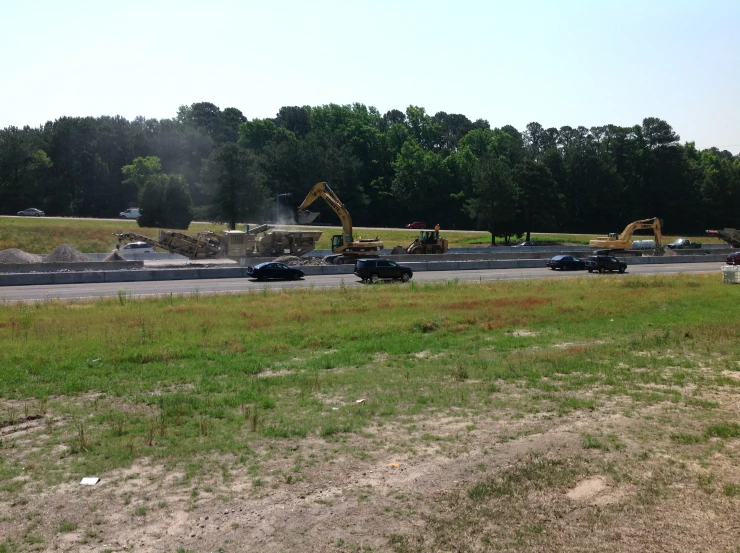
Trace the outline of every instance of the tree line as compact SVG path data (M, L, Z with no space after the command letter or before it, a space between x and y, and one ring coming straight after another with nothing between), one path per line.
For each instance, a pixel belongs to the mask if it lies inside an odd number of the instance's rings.
M357 226L399 226L416 219L447 228L478 228L506 240L532 232L618 232L632 220L660 216L670 234L700 233L705 229L739 225L735 207L740 204L740 157L715 148L699 151L691 141L684 144L666 121L650 117L631 127L614 126L546 128L535 122L520 130L510 125L492 129L486 120L472 121L462 114L430 113L416 106L384 113L362 104L282 107L274 118L248 120L240 110L203 102L181 107L173 119L63 117L38 128L8 127L0 131L0 207L5 215L34 205L52 215L112 218L131 205L142 207L142 226L185 228L194 217L236 225L240 222L275 220L277 204L282 208L277 217L289 221L312 185L327 180L348 208ZM321 222L338 224L335 214L317 202Z

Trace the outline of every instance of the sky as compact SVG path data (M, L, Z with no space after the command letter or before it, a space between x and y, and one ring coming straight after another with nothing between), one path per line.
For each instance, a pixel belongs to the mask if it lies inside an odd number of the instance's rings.
M416 105L430 113L461 113L472 120L487 119L493 128L509 124L521 130L533 120L546 127L640 124L646 116L667 120L684 142L693 141L701 149L713 146L740 154L740 0L494 0L418 1L284 0L277 2L242 0L95 0L0 0L0 80L0 126L39 126L64 116L175 118L179 106L202 102L240 109L248 119L274 117L282 106L362 103L384 112Z

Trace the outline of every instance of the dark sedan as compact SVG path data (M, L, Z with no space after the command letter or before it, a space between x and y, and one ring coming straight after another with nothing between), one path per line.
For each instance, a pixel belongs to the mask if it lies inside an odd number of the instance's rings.
M553 257L546 262L547 266L554 270L556 269L567 270L585 270L586 268L585 262L580 258L568 255L559 255Z
M726 259L726 264L729 265L740 265L740 251L736 252L733 252L728 255Z
M250 277L263 281L269 279L293 280L297 280L304 277L304 272L298 269L286 265L282 263L274 262L265 262L252 267L247 267L247 272Z

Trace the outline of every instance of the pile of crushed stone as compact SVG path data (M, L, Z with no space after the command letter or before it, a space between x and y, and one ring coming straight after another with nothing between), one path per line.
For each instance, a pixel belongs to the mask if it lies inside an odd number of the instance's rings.
M112 253L107 256L103 261L106 262L122 261L126 261L126 259L121 255L117 249L112 251Z
M44 259L44 262L51 263L86 262L91 260L87 256L68 244L63 244L55 249L55 250Z
M4 250L0 251L0 263L15 264L20 264L39 263L43 260L40 256L33 254L14 248Z
M300 257L287 255L288 256L282 256L273 260L277 262L283 263L289 266L318 266L327 265L326 261L321 258L315 257L308 257L304 258Z

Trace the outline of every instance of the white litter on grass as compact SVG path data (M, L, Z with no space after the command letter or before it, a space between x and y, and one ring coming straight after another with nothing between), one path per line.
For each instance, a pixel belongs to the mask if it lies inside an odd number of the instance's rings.
M83 485L89 485L89 486L97 484L100 480L100 478L96 477L85 477L81 480L80 484Z

